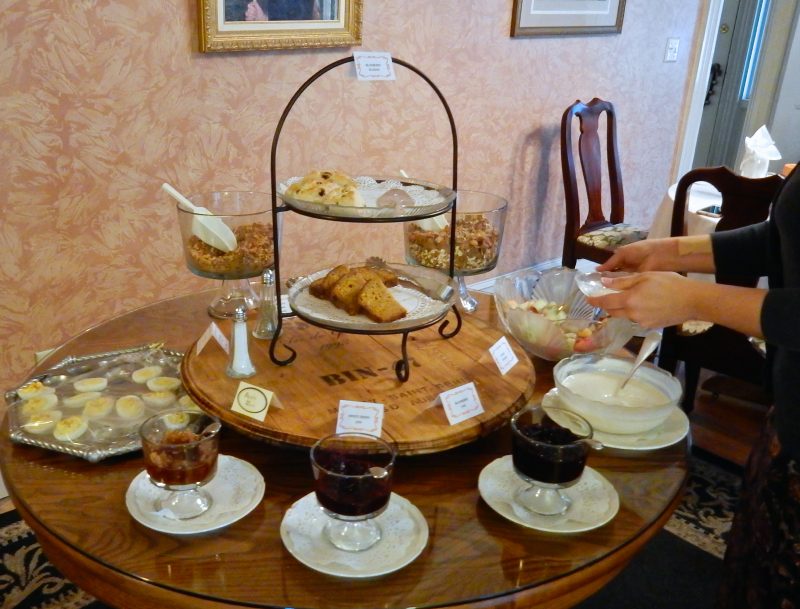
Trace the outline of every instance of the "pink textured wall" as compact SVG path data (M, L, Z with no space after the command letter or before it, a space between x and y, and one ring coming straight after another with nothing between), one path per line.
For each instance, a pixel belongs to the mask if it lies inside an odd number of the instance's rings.
M269 153L277 120L293 92L315 70L349 52L345 49L209 54L196 53L196 10L194 1L132 0L5 0L0 21L0 121L0 248L0 388L8 388L24 380L35 351L53 346L89 326L131 308L209 285L185 270L178 245L175 211L158 186L165 180L184 191L269 188ZM628 1L621 35L510 39L511 0L364 0L363 50L386 50L424 70L439 86L453 108L459 132L459 186L496 192L510 198L511 208L499 273L560 256L563 220L558 134L561 113L572 101L597 96L612 100L616 106L629 219L647 225L671 178L701 0ZM401 67L397 83L359 83L341 67L302 97L280 140L279 178L322 166L336 166L353 173L407 174L448 183L450 144L445 116L427 87ZM355 235L352 225L315 222L295 215L286 219L285 277L340 260L374 254L397 260L403 255L401 225L372 226ZM682 39L678 63L662 62L667 36Z

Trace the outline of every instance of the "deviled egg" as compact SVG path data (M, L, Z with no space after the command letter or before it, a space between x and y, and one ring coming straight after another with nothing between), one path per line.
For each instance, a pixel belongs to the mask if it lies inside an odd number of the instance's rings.
M143 384L152 379L161 375L163 370L161 366L155 365L148 366L135 370L132 374L131 378L136 383Z
M107 388L108 380L104 377L89 377L87 378L79 379L73 383L76 392L93 392L102 391Z
M88 428L88 424L84 418L76 415L65 418L57 422L53 431L54 437L60 441L69 442L75 441L87 432Z
M52 410L47 412L39 413L33 415L21 427L28 433L39 435L47 433L53 430L56 425L62 418L62 412L58 410Z
M149 390L153 392L168 391L173 391L177 389L181 386L181 382L178 378L166 376L159 376L149 379L146 383Z
M121 418L128 419L135 419L141 417L145 411L145 403L138 395L125 395L116 400L115 408L116 412Z
M102 396L91 399L86 402L83 411L83 416L88 419L94 419L101 418L108 415L114 406L114 399L110 396Z
M102 394L99 392L93 391L95 392L86 392L75 394L75 395L63 398L63 406L70 408L75 408L82 407L90 400L100 397Z

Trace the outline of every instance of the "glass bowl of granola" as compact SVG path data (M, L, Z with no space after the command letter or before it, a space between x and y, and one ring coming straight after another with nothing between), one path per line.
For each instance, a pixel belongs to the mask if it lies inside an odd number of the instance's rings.
M184 209L179 203L176 207L185 261L190 272L202 277L222 280L220 292L209 306L209 315L219 318L232 318L236 308L244 303L248 309L257 307L257 298L246 279L259 276L274 263L273 231L272 227L271 194L259 192L215 191L192 195L188 198L200 209L192 211Z
M474 310L478 303L468 294L463 277L487 272L495 268L499 256L508 204L507 200L497 195L480 191L458 190L456 197L455 258L454 273L459 279L459 290L462 307L469 312ZM437 216L404 223L405 256L408 263L449 272L450 256L451 223L452 214L448 212Z
M634 335L635 327L629 320L609 317L589 304L575 282L577 272L573 269L560 267L542 272L531 269L522 270L496 279L494 290L494 299L501 322L508 333L512 335L529 354L546 360L557 361L577 353L612 352L624 346Z

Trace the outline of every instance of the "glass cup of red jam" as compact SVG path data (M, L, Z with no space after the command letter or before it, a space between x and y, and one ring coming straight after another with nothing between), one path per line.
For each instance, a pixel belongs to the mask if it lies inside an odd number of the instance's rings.
M140 435L147 474L151 483L165 491L156 501L155 510L168 518L183 520L194 518L206 512L212 505L212 496L202 487L212 479L216 471L218 455L218 436L221 426L217 419L197 410L171 410L150 417L141 426Z
M582 475L589 452L593 430L588 421L573 412L557 408L544 408L539 404L533 404L515 414L511 419L512 439L512 456L515 472L527 484L515 494L515 501L527 510L540 515L563 515L570 507L571 499L561 490L576 483Z
M344 433L327 436L315 443L310 452L311 464L314 477L316 498L322 509L329 518L322 533L333 545L342 550L353 552L363 551L376 544L381 538L382 533L380 525L373 519L384 511L389 502L396 454L395 447L376 436L360 433Z

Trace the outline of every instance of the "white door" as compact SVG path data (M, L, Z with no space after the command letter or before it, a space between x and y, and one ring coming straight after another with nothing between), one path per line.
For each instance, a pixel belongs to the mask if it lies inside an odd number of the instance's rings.
M703 167L725 165L733 169L744 135L742 131L744 125L756 72L771 0L724 0L709 77L706 96L692 167Z

